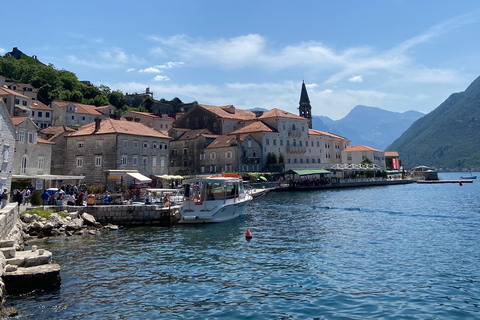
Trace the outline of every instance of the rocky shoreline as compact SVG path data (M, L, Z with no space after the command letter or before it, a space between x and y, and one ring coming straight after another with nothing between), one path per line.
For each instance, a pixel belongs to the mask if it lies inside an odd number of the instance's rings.
M0 254L0 274L2 281L0 281L1 303L2 309L7 294L23 294L50 290L58 288L61 282L60 275L60 266L52 262L52 253L43 249L39 249L34 245L31 250L24 250L25 244L32 240L50 237L66 237L82 235L96 235L106 231L118 230L120 226L109 224L104 226L97 222L93 216L87 213L71 212L64 211L57 213L52 213L46 218L41 217L36 213L31 214L26 211L19 218L8 236L8 240L1 241L0 248L3 254ZM17 311L12 308L7 308L1 312L8 316L17 316Z
M32 238L37 238L65 236L70 236L88 234L96 235L103 231L110 231L119 229L118 225L108 224L103 226L91 215L87 213L70 212L64 211L66 217L62 218L59 213L51 213L48 219L42 218L36 214L32 214L26 213L20 216L22 227L24 241L28 241Z

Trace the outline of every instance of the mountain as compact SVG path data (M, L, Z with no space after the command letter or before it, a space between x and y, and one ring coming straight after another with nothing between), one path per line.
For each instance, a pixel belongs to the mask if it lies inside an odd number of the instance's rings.
M359 105L354 108L343 118L339 120L333 120L327 117L321 116L314 116L312 120L312 127L317 130L326 131L337 134L351 140L350 145L364 145L381 150L383 150L402 134L412 123L424 115L424 114L414 111L408 111L403 113L393 112L374 107Z
M418 120L386 149L398 151L400 155L400 159L405 167L412 167L420 165L425 165L440 168L460 169L465 168L480 167L480 76L463 92L454 93L434 110Z

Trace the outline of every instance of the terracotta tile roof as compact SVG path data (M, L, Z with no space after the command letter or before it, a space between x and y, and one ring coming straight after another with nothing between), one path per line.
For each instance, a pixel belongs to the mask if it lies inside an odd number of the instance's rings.
M194 139L201 135L206 134L210 134L210 132L206 129L198 129L196 130L189 130L184 132L178 139L179 141L181 140L185 140Z
M29 99L31 99L30 98L15 91L4 87L0 87L0 95L5 95L10 94L24 98Z
M20 117L16 116L18 117L11 117L12 122L14 126L16 126L23 122L23 121L28 118L26 117Z
M44 110L51 111L52 109L41 102L37 100L31 100L30 103L30 107L31 109L40 110Z
M27 87L28 88L32 88L33 93L34 92L38 92L38 90L31 85L29 84L13 82L7 82L6 80L5 85L7 85L9 88L12 85L16 84L18 86L19 90L25 91Z
M305 118L276 108L267 111L263 113L263 115L259 117L259 119L274 118L286 118L303 120L307 121L308 119Z
M229 135L243 134L257 132L276 132L278 131L261 121L256 121L242 128L232 132Z
M219 107L217 106L205 105L199 104L198 106L207 110L213 113L222 118L227 119L247 120L254 119L256 118L255 114L248 110L238 109L237 109L232 105Z
M399 155L397 151L385 151L385 157L399 157Z
M215 140L210 143L206 148L206 149L215 148L229 147L232 146L232 142L236 142L235 136L231 136L219 135L221 136L217 136Z
M342 150L348 152L357 151L370 151L383 152L381 151L367 146L361 145L357 145L355 146L348 146L346 149Z
M37 137L37 143L47 144L54 145L55 143L56 142L49 141L39 137Z
M75 130L69 127L65 126L51 126L41 130L40 132L46 136L49 141L53 140L65 132L75 132Z
M83 136L90 135L113 134L127 134L132 135L153 137L164 138L170 139L170 137L158 131L148 127L143 124L122 119L118 120L109 118L100 121L100 129L95 132L95 128L96 122L89 123L79 128L78 131L70 134L67 136Z
M338 135L331 133L317 130L313 129L309 129L309 135L323 135L343 140L348 140L348 139Z
M144 116L148 116L154 118L161 117L155 114L143 112L133 111L128 111L128 113L136 114Z
M53 103L56 105L61 108L65 107L71 104L76 108L75 113L80 114L86 114L103 115L102 113L97 110L96 111L96 106L92 105L86 105L79 103L67 101L61 101L55 100L51 103Z

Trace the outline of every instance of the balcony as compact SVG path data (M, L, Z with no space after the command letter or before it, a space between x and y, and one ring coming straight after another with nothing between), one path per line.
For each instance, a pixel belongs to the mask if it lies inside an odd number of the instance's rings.
M291 137L301 137L302 135L302 131L300 130L289 130L288 132L288 136Z
M306 153L307 147L303 146L287 146L286 148L286 152L289 154L302 154Z

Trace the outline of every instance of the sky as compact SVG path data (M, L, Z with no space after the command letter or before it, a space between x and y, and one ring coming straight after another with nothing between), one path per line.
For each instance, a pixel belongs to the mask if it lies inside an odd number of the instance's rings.
M322 0L278 1L138 0L83 0L79 1L51 0L23 0L21 4L11 1L2 4L3 31L0 40L0 55L16 47L29 56L36 55L41 62L75 73L77 78L127 93L142 93L148 86L156 98L170 100L177 97L183 101L220 106L231 105L243 109L263 108L268 109L277 108L297 114L302 81L306 84L314 116L327 116L337 121L359 104L397 112L413 110L428 114L453 93L464 91L480 74L480 2L476 0L393 1L326 1Z

